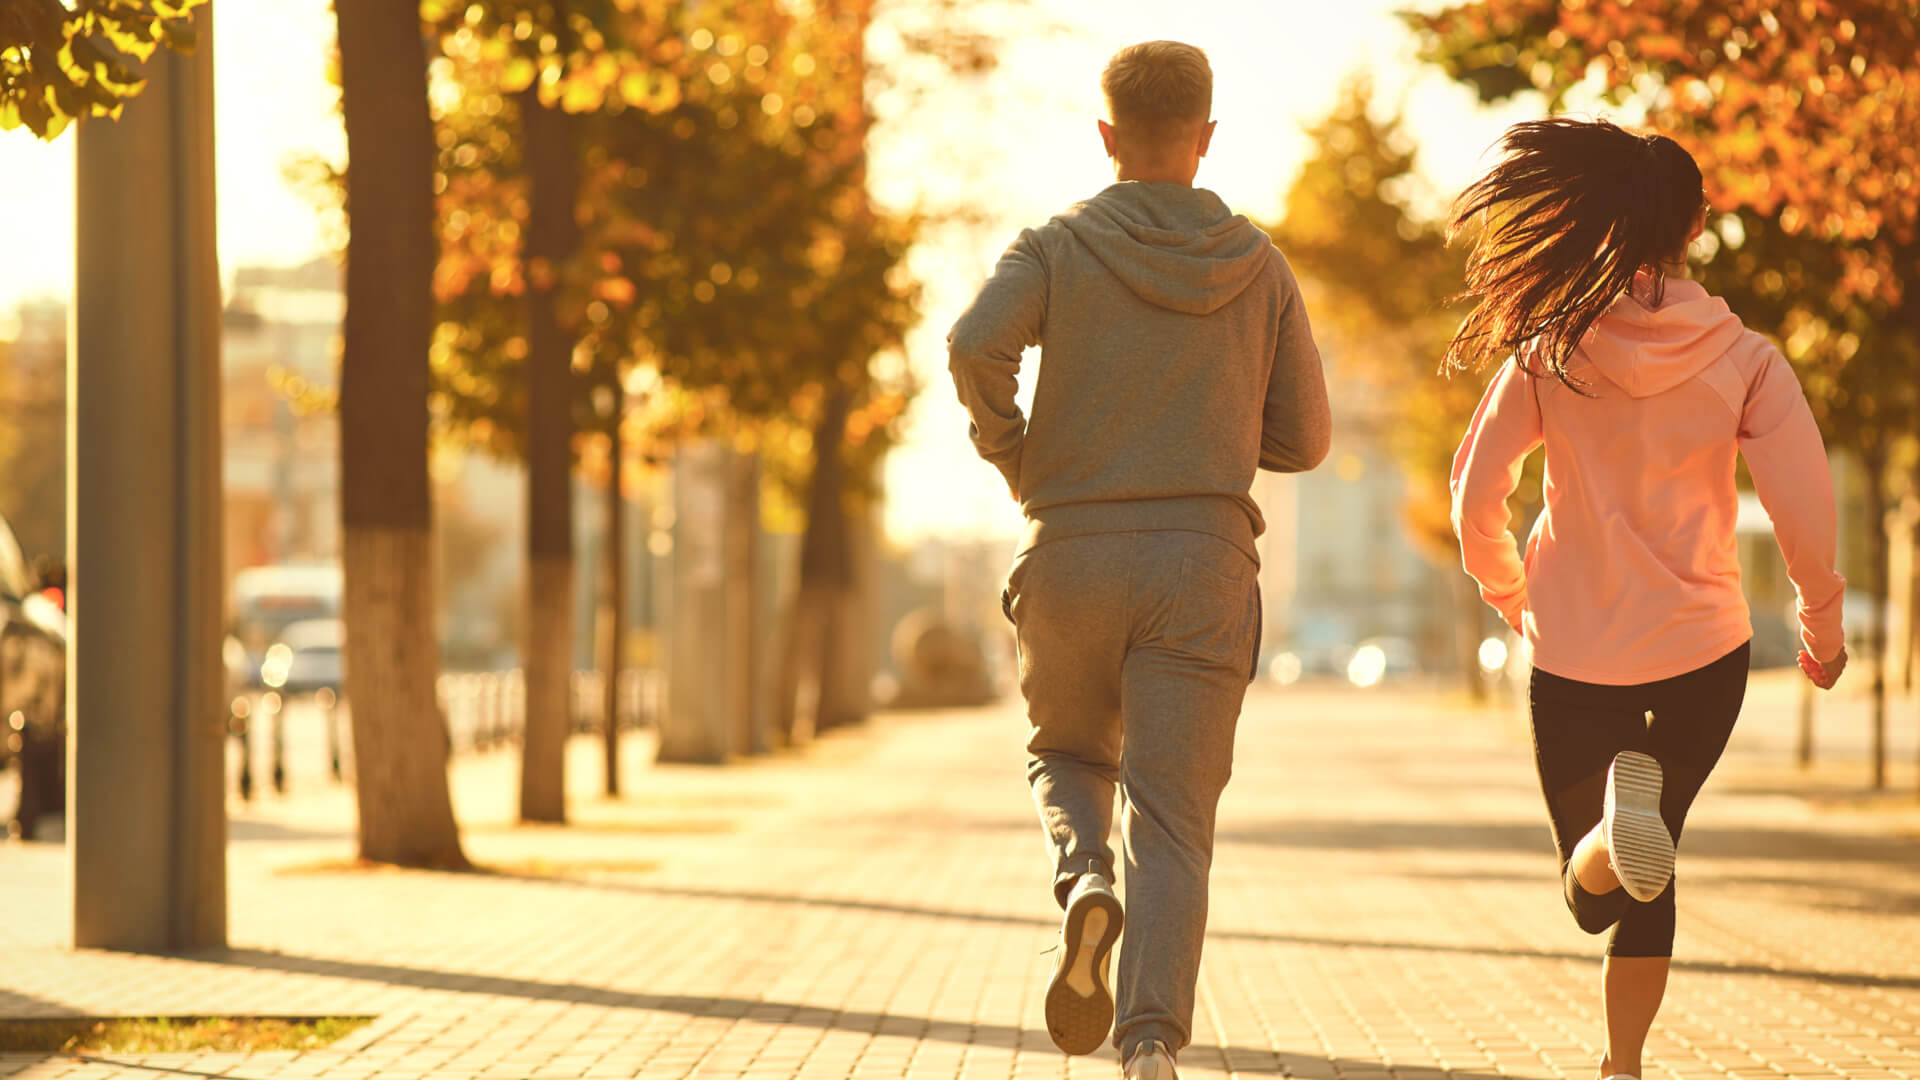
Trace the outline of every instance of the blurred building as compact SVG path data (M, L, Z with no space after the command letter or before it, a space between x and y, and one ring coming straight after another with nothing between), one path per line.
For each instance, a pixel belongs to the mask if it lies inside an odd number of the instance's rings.
M1404 474L1383 443L1378 390L1344 371L1330 342L1323 348L1334 424L1333 446L1325 464L1306 474L1259 473L1253 493L1267 519L1267 533L1260 539L1265 613L1264 655L1290 650L1313 666L1344 666L1343 653L1365 639L1386 637L1405 640L1428 668L1446 665L1457 629L1453 585L1446 572L1415 549L1403 518Z
M226 495L225 545L229 580L238 568L273 564L331 562L338 559L340 534L337 498L339 479L338 423L330 408L317 407L312 395L335 385L339 327L345 306L340 271L330 258L291 268L241 267L236 272L223 321L223 466Z

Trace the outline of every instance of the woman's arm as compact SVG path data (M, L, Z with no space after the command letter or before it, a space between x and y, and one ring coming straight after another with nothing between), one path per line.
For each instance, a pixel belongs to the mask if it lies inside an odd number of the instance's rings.
M1835 660L1843 649L1842 604L1846 580L1835 571L1837 533L1835 503L1827 457L1818 429L1793 370L1775 348L1767 344L1760 374L1749 390L1739 434L1740 446L1759 497L1773 522L1774 533L1796 591L1802 644L1821 665Z
M1530 377L1511 361L1504 365L1488 388L1454 457L1450 481L1453 529L1460 542L1464 569L1479 585L1482 596L1516 632L1522 632L1521 617L1526 605L1525 571L1509 526L1508 500L1516 488L1525 458L1544 441L1539 406Z

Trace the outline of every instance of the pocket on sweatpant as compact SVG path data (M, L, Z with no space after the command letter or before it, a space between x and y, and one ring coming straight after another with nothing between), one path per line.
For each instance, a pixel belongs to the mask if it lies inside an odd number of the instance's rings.
M1000 595L1003 614L1009 623L1017 626L1016 607L1020 594L1020 587L1030 568L1034 555L1038 549L1031 549L1018 555L1010 567Z
M1250 662L1252 619L1258 617L1257 606L1249 599L1254 590L1255 568L1236 551L1226 560L1212 560L1192 555L1182 557L1179 582L1162 637L1167 648L1200 661L1245 669Z

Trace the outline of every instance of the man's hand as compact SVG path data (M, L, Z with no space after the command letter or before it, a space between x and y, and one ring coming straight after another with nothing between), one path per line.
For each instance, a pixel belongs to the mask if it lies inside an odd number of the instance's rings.
M1843 645L1836 657L1825 662L1816 661L1804 648L1798 654L1798 662L1803 672L1813 684L1824 690L1831 690L1847 666L1848 655Z

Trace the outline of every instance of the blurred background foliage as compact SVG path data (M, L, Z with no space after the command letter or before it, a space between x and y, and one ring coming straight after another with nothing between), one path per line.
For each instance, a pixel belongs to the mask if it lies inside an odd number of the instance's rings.
M194 46L192 11L207 0L9 0L0 6L0 131L25 126L40 138L55 138L76 118L92 116L118 117L126 100L139 92L146 82L129 65L145 61L162 45L186 52Z

